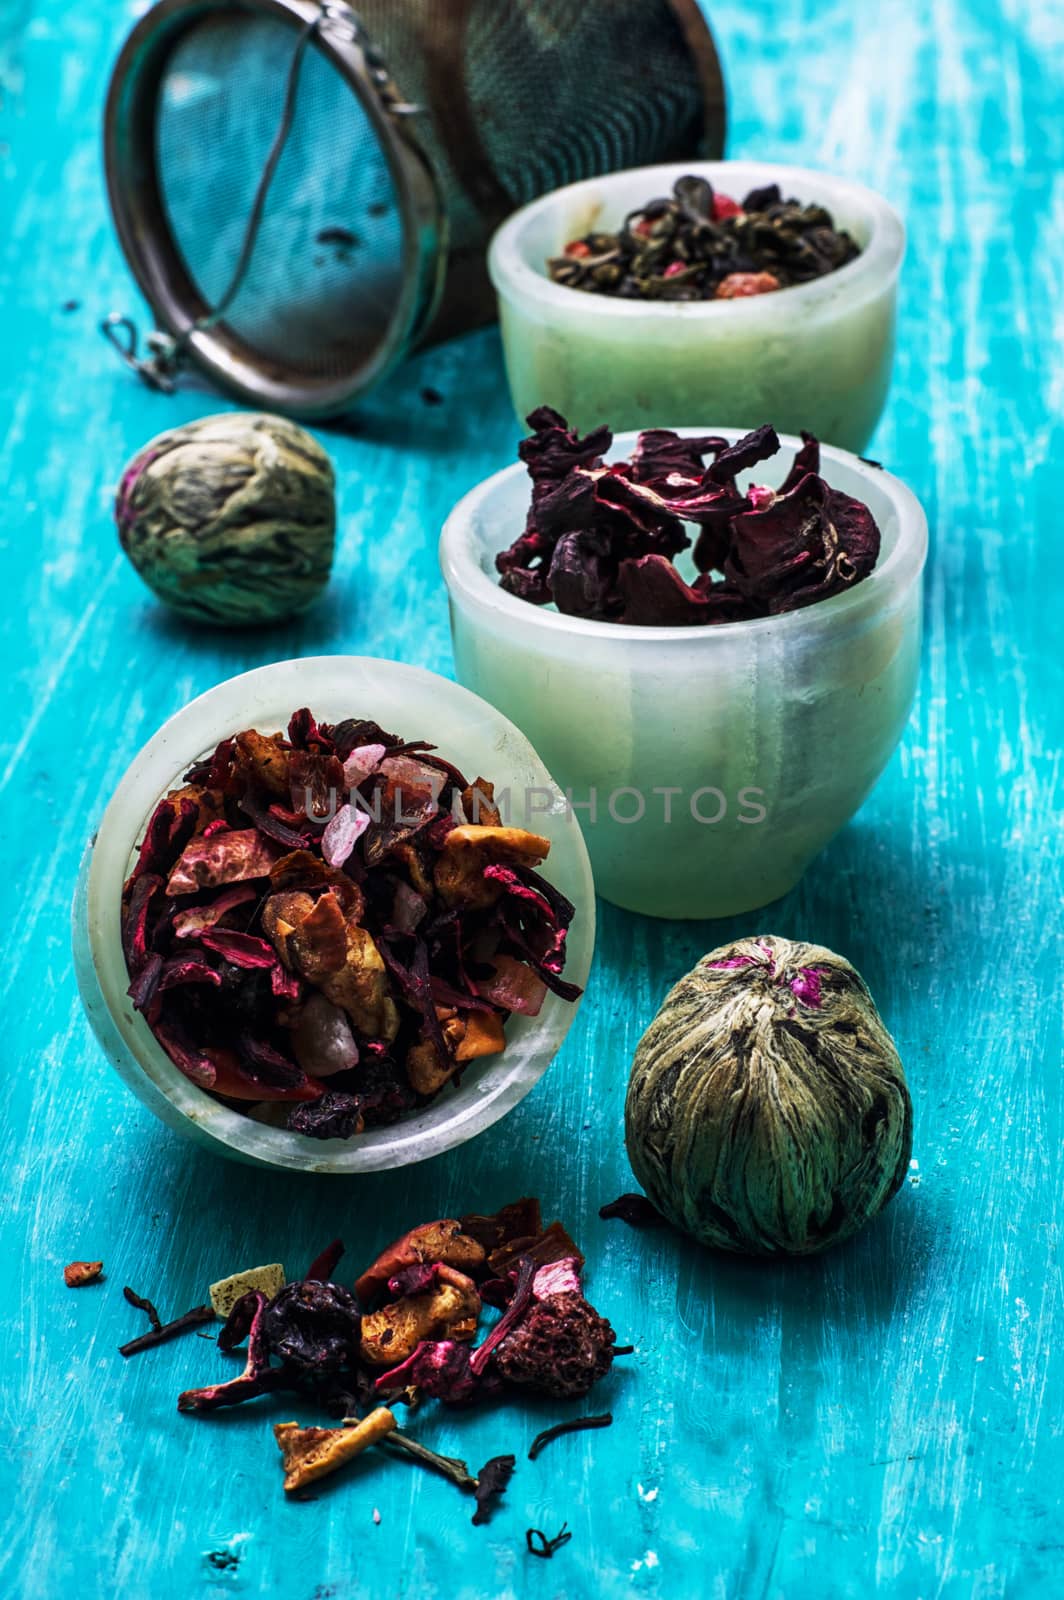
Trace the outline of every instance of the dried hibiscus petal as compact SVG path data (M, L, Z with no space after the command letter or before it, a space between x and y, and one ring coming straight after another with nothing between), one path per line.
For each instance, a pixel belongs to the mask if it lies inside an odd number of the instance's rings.
M635 560L626 560L621 564L618 581L624 605L623 621L629 624L654 626L701 625L710 620L706 598L685 582L675 566L661 555L650 554Z
M779 435L766 423L731 444L714 436L684 437L659 428L641 434L631 459L607 465L555 447L553 473L533 479L532 505L524 534L495 560L504 589L540 605L552 601L561 612L598 621L647 626L717 625L775 614L823 599L869 574L879 553L879 535L869 508L834 490L819 475L819 445L807 434L781 489L739 488L737 478L779 451ZM534 413L531 461L538 464L540 439L569 439L565 423L556 413ZM689 584L672 561L690 542L684 525L694 523L699 531L693 557L699 576ZM740 272L721 286L725 294L752 291Z
M246 1336L248 1340L248 1352L244 1372L227 1382L181 1392L176 1407L183 1412L202 1412L236 1404L279 1386L280 1376L271 1369L269 1344L265 1329L265 1319L268 1305L265 1295L258 1291L251 1291L234 1306L219 1336L219 1347L230 1350Z
M272 968L276 960L274 949L268 942L253 935L225 929L209 928L200 933L200 942L204 947L217 953L234 966L245 968Z
M809 473L786 494L780 495L735 518L736 540L724 572L729 581L743 593L764 603L772 614L792 610L848 588L872 571L880 549L880 534L868 507L830 488L823 480Z

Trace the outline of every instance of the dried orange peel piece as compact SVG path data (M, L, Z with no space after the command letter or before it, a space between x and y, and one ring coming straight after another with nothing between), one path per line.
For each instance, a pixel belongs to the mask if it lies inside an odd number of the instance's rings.
M480 1241L463 1233L461 1224L457 1219L449 1218L420 1225L392 1242L360 1276L355 1285L355 1294L363 1305L369 1304L393 1276L406 1267L422 1263L441 1263L467 1272L476 1271L484 1266L487 1253Z
M490 865L535 867L549 855L550 843L545 837L517 828L502 826L480 826L470 824L456 826L448 834L434 871L435 886L447 905L480 909L492 905L502 892L499 885L484 878L484 869Z
M294 1421L274 1425L274 1434L282 1454L285 1492L292 1493L333 1472L396 1429L396 1418L388 1407L379 1407L354 1426L331 1429L314 1427L304 1428Z
M68 1287L75 1288L81 1287L96 1281L101 1277L103 1269L103 1261L73 1261L63 1268L64 1281Z
M447 1338L462 1341L474 1338L482 1303L473 1281L459 1270L439 1264L437 1284L431 1290L403 1297L361 1318L360 1353L364 1361L376 1366L394 1366L407 1359L422 1340Z

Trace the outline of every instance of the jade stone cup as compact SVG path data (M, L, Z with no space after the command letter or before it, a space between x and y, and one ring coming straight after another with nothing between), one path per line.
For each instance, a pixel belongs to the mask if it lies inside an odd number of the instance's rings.
M859 453L866 447L885 404L893 361L897 281L905 245L903 223L887 201L856 183L799 168L749 162L698 162L627 170L564 187L519 210L495 233L488 265L496 289L507 372L515 410L522 419L538 405L551 405L581 432L605 422L615 428L675 427L715 415L747 430L769 420L781 431L810 431L822 440ZM736 199L763 185L778 183L785 196L823 204L861 247L861 254L846 266L815 281L747 299L686 303L628 300L579 291L550 281L545 263L569 241L594 229L612 229L649 199L670 193L676 178L689 171Z
M663 918L725 917L759 908L790 891L817 853L858 810L885 767L906 724L917 681L921 631L921 584L927 546L927 519L914 495L891 474L829 446L822 451L822 474L834 487L868 504L883 534L875 571L851 589L798 611L759 620L695 627L628 626L569 617L509 595L498 586L493 560L524 524L530 490L523 466L513 466L484 481L456 506L442 531L441 562L449 593L454 656L459 680L496 705L531 738L570 801L573 823L584 829L599 894L620 906ZM774 484L789 470L800 441L789 435L771 465ZM618 437L611 454L622 458L633 449L635 434ZM687 431L738 437L738 430L705 426Z
M85 855L73 910L74 961L82 1002L102 1049L129 1088L167 1126L204 1147L261 1167L348 1175L407 1166L456 1147L504 1117L536 1085L561 1045L578 1007L550 993L537 1017L511 1017L504 1052L469 1064L457 1089L447 1086L431 1104L348 1140L317 1140L257 1121L219 1102L182 1075L130 1002L120 931L121 891L154 806L191 763L213 749L221 739L251 726L268 733L285 727L292 712L307 704L321 720L337 721L351 715L370 717L408 737L428 737L470 774L547 796L537 830L552 840L544 873L577 907L567 943L566 977L583 987L588 977L594 941L595 904L587 853L578 831L569 824L564 798L525 737L497 711L459 686L421 668L371 658L334 656L278 662L228 680L185 706L146 743L123 776Z

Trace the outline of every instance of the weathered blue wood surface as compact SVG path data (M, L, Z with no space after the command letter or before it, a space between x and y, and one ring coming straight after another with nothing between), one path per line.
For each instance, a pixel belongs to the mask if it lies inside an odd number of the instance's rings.
M713 9L731 81L733 153L819 164L871 182L900 205L911 223L896 388L873 450L923 495L933 526L923 687L904 746L872 800L784 904L735 924L660 926L605 908L591 995L554 1070L502 1129L410 1174L349 1183L264 1177L186 1148L141 1110L106 1066L83 1021L68 960L68 906L82 843L131 754L172 710L225 675L283 655L334 650L389 654L449 671L446 605L436 571L435 534L453 498L510 457L516 436L492 332L424 357L366 407L358 437L327 436L340 474L344 543L328 603L296 627L230 638L187 632L153 605L117 550L108 504L123 459L159 428L220 407L207 395L149 396L118 368L93 329L100 314L134 302L104 211L97 136L104 78L131 6L2 0L0 501L4 538L4 1148L0 1565L5 1594L176 1598L210 1591L312 1597L800 1596L1025 1597L1058 1592L1064 1540L1060 927L1061 566L1064 14L1056 0L717 1ZM215 1348L193 1336L126 1365L115 1346L140 1328L119 1287L131 1282L172 1313L200 1299L210 1278L279 1255L296 1271L337 1231L357 1263L400 1224L529 1192L567 1219L591 1255L593 1297L639 1352L601 1391L615 1428L563 1441L520 1471L491 1527L474 1530L455 1490L398 1461L365 1458L311 1504L284 1504L270 1423L293 1412L289 1400L202 1422L175 1414L176 1390L218 1372ZM627 1185L620 1111L630 1049L667 987L711 943L765 927L836 946L864 971L897 1037L917 1103L914 1175L881 1222L830 1258L784 1268L708 1257L678 1240L599 1223L597 1205ZM526 1443L554 1410L527 1406L481 1417L421 1417L422 1436L473 1461ZM549 1565L524 1554L523 1530L568 1522L574 1539ZM104 1257L107 1283L73 1295L62 1284L65 1260Z

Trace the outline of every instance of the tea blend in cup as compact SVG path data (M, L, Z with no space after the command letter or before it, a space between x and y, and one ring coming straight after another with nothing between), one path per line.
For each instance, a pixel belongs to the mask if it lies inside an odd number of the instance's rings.
M467 779L424 740L406 741L363 718L319 725L306 708L292 716L286 737L249 729L223 741L154 809L123 895L122 932L132 1000L173 1062L198 1086L251 1115L317 1139L345 1139L429 1102L473 1060L505 1049L505 1023L513 1013L536 1017L548 991L574 1001L581 991L563 977L572 904L536 870L550 851L548 839L501 823L490 781Z
M695 626L749 620L796 610L852 587L873 570L880 551L880 532L867 505L831 487L820 475L820 444L809 434L778 490L754 485L740 491L737 478L780 450L775 429L765 424L732 444L715 436L683 437L665 428L642 432L630 459L608 465L603 458L613 439L607 426L580 438L557 412L542 406L526 419L533 432L518 448L532 481L532 497L524 532L495 559L502 589L537 605L552 603L567 615L632 625ZM677 556L693 544L684 523L698 527L692 558L698 575L688 584L674 563Z
M682 301L744 298L807 282L839 269L857 257L860 249L848 232L837 228L826 207L784 198L776 183L750 191L741 203L714 188L707 179L689 174L677 179L671 196L655 199L627 216L618 232L594 232L568 242L562 255L549 260L548 269L552 281L587 292L631 299Z

